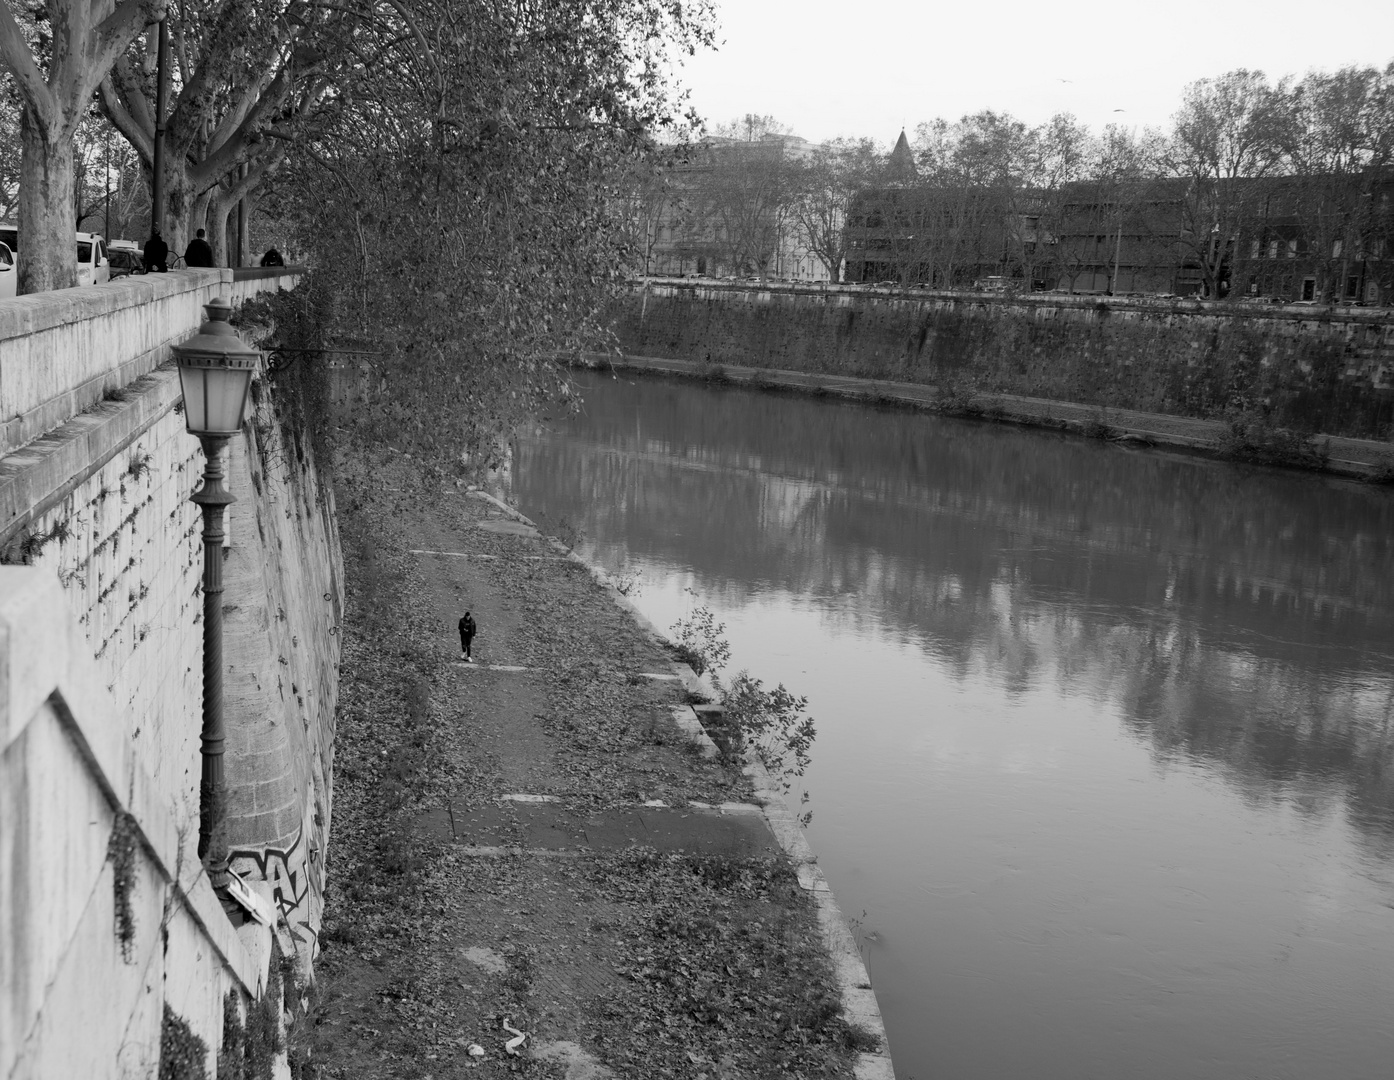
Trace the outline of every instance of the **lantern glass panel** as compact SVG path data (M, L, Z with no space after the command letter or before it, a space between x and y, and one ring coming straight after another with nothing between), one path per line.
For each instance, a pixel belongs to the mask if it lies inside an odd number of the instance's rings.
M248 368L212 368L181 365L179 369L185 406L186 428L193 434L235 434L240 428L244 415L247 393L253 371Z

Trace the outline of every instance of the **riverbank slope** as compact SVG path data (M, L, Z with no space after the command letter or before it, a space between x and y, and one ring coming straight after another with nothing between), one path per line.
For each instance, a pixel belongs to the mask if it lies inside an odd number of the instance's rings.
M716 372L749 369L822 377L815 384L833 392L842 380L863 380L893 388L893 399L946 412L1060 426L1077 418L1094 433L1123 426L1107 418L1130 415L1147 418L1138 431L1177 436L1183 444L1232 457L1320 468L1326 455L1341 461L1367 461L1372 454L1327 453L1327 440L1369 441L1394 454L1394 326L1388 309L1323 308L1034 294L1014 296L836 286L750 285L692 281L652 281L636 284L616 300L610 320L624 356L694 362Z
M336 469L348 597L336 756L336 817L314 1023L293 1057L315 1062L324 1077L488 1075L741 1078L892 1075L874 999L845 925L830 925L817 866L789 858L761 810L751 778L705 754L675 722L691 702L669 652L566 550L487 498L424 488L414 463L399 456L370 461L345 452ZM455 623L467 608L479 623L472 664L461 663Z

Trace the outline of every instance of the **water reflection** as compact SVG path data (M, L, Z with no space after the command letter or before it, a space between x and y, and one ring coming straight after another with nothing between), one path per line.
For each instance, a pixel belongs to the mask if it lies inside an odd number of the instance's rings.
M1234 1077L1385 1076L1394 1046L1384 1015L1394 995L1394 664L1394 499L1388 491L1098 444L1031 431L688 384L589 376L586 415L542 430L518 446L516 494L524 509L578 524L598 562L643 571L642 609L663 626L682 612L689 584L728 620L736 664L808 694L821 731L809 777L815 815L810 837L846 911L868 910L881 941L868 949L900 1076L1228 1080Z
M581 521L613 564L632 549L693 570L736 595L777 588L836 608L852 596L963 679L987 674L1014 696L1029 693L1045 679L1064 693L1118 702L1127 725L1162 757L1181 754L1222 764L1231 781L1256 800L1297 796L1301 806L1321 806L1337 782L1362 830L1394 833L1394 682L1390 678L1394 620L1394 501L1386 491L1263 470L1240 469L1035 433L838 404L640 380L588 394L585 421L520 446L519 477L548 477L547 512Z

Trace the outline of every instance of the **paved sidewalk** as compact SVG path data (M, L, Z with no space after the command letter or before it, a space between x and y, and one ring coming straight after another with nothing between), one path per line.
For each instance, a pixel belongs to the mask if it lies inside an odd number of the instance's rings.
M396 674L379 641L346 639L346 667L370 656L381 665L350 680L337 752L351 780L336 797L329 899L313 1055L326 1077L527 1075L554 1078L683 1076L708 1080L759 1080L778 1074L892 1080L880 1017L858 950L796 822L763 776L721 764L689 705L696 683L622 598L561 546L514 512L476 492L410 493L408 463L375 471L345 495L351 630L357 612L395 610L402 654L425 653L431 675L429 729L406 727L405 743L422 745L393 799L393 764L403 758L368 705L394 699L384 687ZM363 848L397 844L412 887L404 893ZM467 607L478 622L471 664L461 663L454 625ZM859 1033L854 1043L821 1003L830 991ZM507 1052L503 1019L529 1036L515 1057ZM394 918L411 928L373 936L360 930ZM355 582L381 577L378 596L365 596Z

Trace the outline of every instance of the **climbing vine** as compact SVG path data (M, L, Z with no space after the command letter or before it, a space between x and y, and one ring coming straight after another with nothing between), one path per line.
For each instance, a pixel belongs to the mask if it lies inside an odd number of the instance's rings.
M162 1023L158 1080L207 1080L206 1062L208 1051L207 1043L194 1032L186 1020L174 1012L166 1001Z
M121 948L123 960L128 964L133 963L136 923L132 900L135 887L136 855L138 840L138 827L133 816L123 808L116 812L112 831L109 838L106 858L113 866L114 931Z
M284 1049L280 1022L283 994L283 976L279 950L273 939L273 952L269 968L268 983L260 999L248 1006L245 1022L242 1017L241 998L235 990L229 990L224 1000L223 1044L218 1057L217 1080L272 1080L275 1058Z

